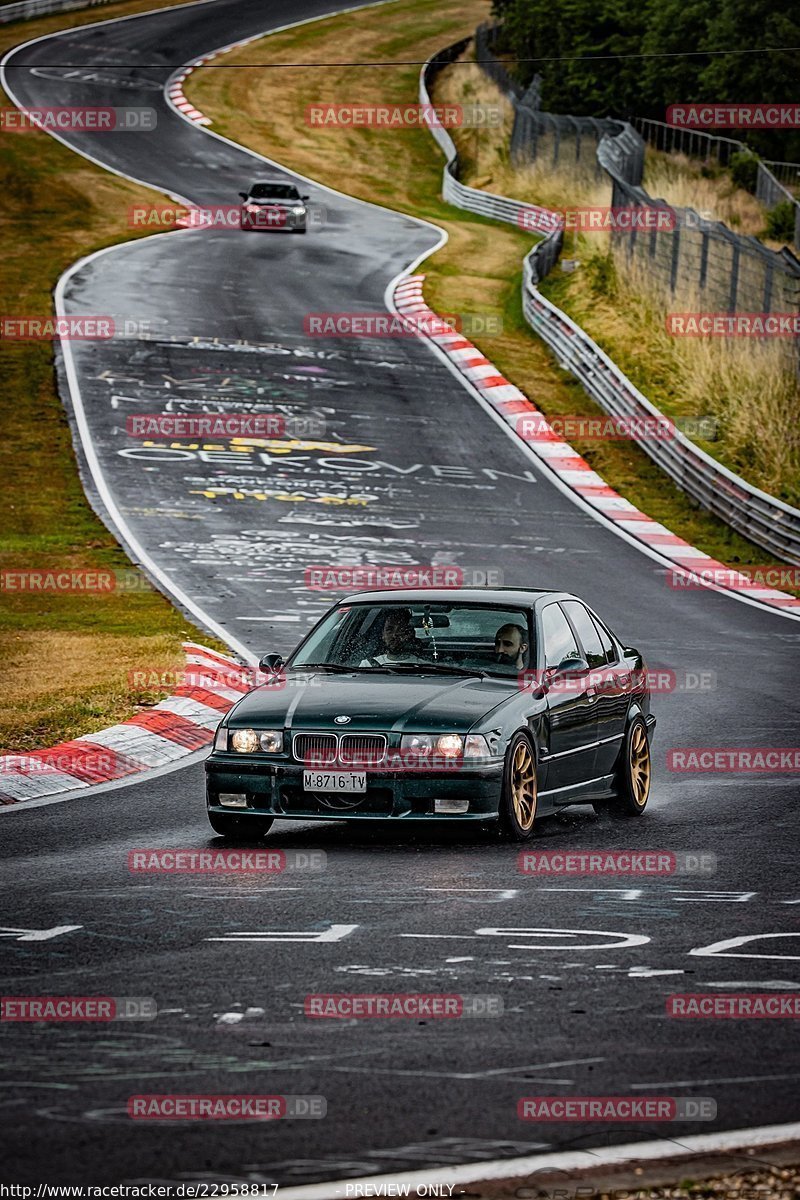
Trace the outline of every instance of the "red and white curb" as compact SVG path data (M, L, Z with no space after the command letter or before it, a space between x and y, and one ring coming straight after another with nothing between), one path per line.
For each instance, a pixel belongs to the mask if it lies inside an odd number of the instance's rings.
M252 671L231 658L193 643L185 643L187 682L177 687L173 695L122 723L46 749L24 754L0 755L0 806L6 806L112 781L164 766L211 744L214 732L222 717L239 698L253 686L247 679Z
M535 455L563 484L628 535L675 564L676 572L689 577L696 571L696 581L688 580L693 585L734 592L752 601L783 611L800 610L800 599L777 589L764 586L713 558L690 544L638 509L607 484L576 451L553 430L536 406L514 385L463 335L454 330L450 332L424 333L443 353ZM429 307L423 298L424 274L400 279L394 288L393 300L398 312L414 321L415 327L430 325L441 329L444 322ZM536 416L535 427L523 437L518 431L519 418Z
M165 92L168 102L186 118L196 124L203 126L210 126L213 122L188 101L183 91L183 83L196 67L204 65L219 56L249 44L261 38L264 34L259 34L232 43L190 61L175 75L168 81Z
M184 81L193 68L188 66L182 73L172 78L168 85L166 93L171 104L190 120L199 125L207 126L211 124L211 120L194 107L185 97L182 86Z

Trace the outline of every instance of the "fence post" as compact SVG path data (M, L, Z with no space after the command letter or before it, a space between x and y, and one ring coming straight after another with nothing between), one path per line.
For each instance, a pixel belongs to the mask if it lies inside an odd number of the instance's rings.
M774 272L774 267L771 261L765 262L765 279L763 303L763 312L769 312L771 303Z
M676 290L679 260L680 254L680 229L676 226L673 232L672 250L670 272L670 291L674 294Z
M699 284L701 290L704 290L706 286L708 265L709 235L707 230L703 228L702 233Z
M736 305L738 289L740 249L738 242L733 242L733 253L731 267L729 310L732 313L736 311Z

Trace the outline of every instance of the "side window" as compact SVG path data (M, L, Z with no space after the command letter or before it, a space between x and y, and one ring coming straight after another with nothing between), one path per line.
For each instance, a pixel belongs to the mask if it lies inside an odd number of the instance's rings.
M617 660L617 652L613 642L608 632L599 619L590 614L594 625L598 632L605 655L605 662L612 663Z
M545 652L545 668L557 667L566 658L579 658L580 654L573 632L563 612L557 603L553 603L544 608L542 615L542 623Z
M607 661L607 648L603 646L598 629L584 605L576 601L565 601L562 606L569 617L583 647L585 657L591 669L605 665Z

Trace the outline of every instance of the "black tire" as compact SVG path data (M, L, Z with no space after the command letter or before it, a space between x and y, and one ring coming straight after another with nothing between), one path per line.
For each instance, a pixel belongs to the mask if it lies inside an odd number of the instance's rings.
M639 817L644 813L650 793L652 769L647 727L643 717L637 715L629 724L620 752L617 768L617 795L602 806L602 811L607 812L614 817L623 818Z
M218 834L224 837L241 841L257 841L264 837L270 829L274 821L273 817L254 817L231 813L221 814L209 811L207 815L212 829Z
M527 841L533 836L536 816L538 795L536 772L536 755L530 740L523 732L517 732L512 738L506 754L499 811L499 827L502 835L514 841Z

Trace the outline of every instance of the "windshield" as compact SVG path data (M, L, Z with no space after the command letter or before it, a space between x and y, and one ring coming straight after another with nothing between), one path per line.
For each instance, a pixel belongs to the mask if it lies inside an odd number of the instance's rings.
M529 618L525 611L473 604L412 602L404 604L354 604L334 610L309 637L305 644L288 660L290 669L314 664L334 669L381 670L394 674L430 671L439 674L450 668L454 674L469 673L513 677L533 660Z
M299 193L295 185L281 184L254 184L250 190L250 198L263 199L288 200L299 200Z

